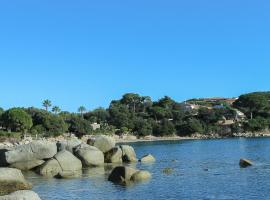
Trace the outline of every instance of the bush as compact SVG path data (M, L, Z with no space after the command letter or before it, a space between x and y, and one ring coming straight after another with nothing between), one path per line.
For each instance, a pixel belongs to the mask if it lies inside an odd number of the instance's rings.
M24 111L23 109L19 108L12 108L3 113L1 119L2 117L3 124L6 128L16 132L17 131L25 132L29 130L32 126L33 124L31 116Z
M75 117L70 118L72 119L67 120L67 121L69 125L69 126L68 130L73 133L74 133L78 136L81 137L82 135L86 135L91 133L93 130L91 124L86 120L81 117L77 116Z

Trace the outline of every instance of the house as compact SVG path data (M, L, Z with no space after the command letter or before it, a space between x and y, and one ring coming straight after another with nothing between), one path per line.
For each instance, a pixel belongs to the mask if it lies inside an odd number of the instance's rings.
M197 110L201 107L198 105L193 104L185 102L183 103L181 103L181 108L186 112L188 112L193 110Z
M91 124L93 130L96 130L101 128L101 125L97 123L92 123L94 124Z

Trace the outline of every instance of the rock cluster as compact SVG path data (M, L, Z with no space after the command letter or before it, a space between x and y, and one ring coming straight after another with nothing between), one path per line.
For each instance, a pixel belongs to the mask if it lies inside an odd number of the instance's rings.
M115 140L113 138L106 136L100 136L85 143L75 138L69 140L53 141L47 140L31 141L21 145L10 146L0 146L0 195L8 195L6 196L1 196L0 199L16 199L18 196L21 199L40 199L35 193L27 191L33 187L24 179L21 171L33 170L42 176L60 178L71 178L81 174L83 168L103 166L107 163L115 164L130 163L134 163L138 161L135 150L130 145L124 145L116 146ZM125 166L118 166L113 169L109 176L109 180L115 183L139 182L151 178L151 174L146 171L141 171ZM150 155L146 155L139 161L144 162L151 162L155 161L154 157Z

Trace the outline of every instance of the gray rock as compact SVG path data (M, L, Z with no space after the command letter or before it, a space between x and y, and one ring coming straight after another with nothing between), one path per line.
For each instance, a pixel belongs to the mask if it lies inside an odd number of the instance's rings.
M41 165L46 161L43 160L31 160L33 161L17 162L10 165L11 168L16 168L21 170L24 171L30 170Z
M76 139L69 139L71 140L59 141L58 141L56 145L57 145L57 148L58 152L65 150L66 150L72 153L75 151L73 150L82 144L82 142L80 140Z
M61 168L61 170L58 175L62 178L67 178L75 176L81 173L82 168L82 164L80 160L73 155L73 154L68 151L60 151L62 152L58 152L55 156L55 158L58 162Z
M113 148L109 151L104 154L105 159L105 163L122 163L122 151L120 147L115 147Z
M15 191L22 190L28 190L32 188L32 185L27 182L24 177L21 171L22 170L20 170L13 168L0 168L0 195L5 195Z
M112 137L104 136L100 136L96 138L94 144L95 148L96 147L104 153L109 151L110 150L115 147L115 141Z
M98 149L98 148L91 146L85 144L75 150L75 155L82 161L83 165L87 167L94 166L99 166L104 164L104 156L103 152Z
M56 159L53 158L47 161L42 165L39 167L37 171L40 175L48 177L54 177L59 174L62 170L62 169L59 163Z
M58 152L53 159L51 159L43 164L38 170L38 173L44 176L51 177L67 178L74 177L81 173L82 168L82 164L81 161L68 151L64 150L65 151Z
M39 196L35 192L27 190L20 190L22 191L17 191L12 193L9 195L4 196L0 196L0 200L41 200Z
M34 160L40 160L52 158L57 152L57 148L55 143L51 142L43 141L35 141L33 142L25 145L17 146L15 149L5 152L5 158L7 163L11 164L19 162L22 162Z
M126 163L132 162L136 162L138 161L136 157L136 154L134 148L128 145L121 145L120 147L122 151L122 158L123 162L128 162Z
M146 181L150 179L151 179L151 175L150 172L143 170L136 172L131 176L131 181L138 182Z
M139 161L143 163L155 162L157 160L150 154L143 156Z
M137 171L138 170L129 167L123 166L119 166L114 168L109 176L108 180L114 183L121 184L129 184L131 180L132 175L136 173Z

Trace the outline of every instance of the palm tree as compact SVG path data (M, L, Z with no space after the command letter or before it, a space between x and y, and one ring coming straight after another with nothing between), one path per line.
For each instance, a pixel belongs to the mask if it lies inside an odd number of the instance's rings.
M47 99L43 101L43 108L44 106L47 112L48 110L48 108L52 106L51 101Z
M52 112L55 112L53 113L57 114L62 111L61 110L58 106L55 106L52 108Z
M86 110L86 108L84 106L80 106L78 109L78 111L81 115L83 118L83 114Z

